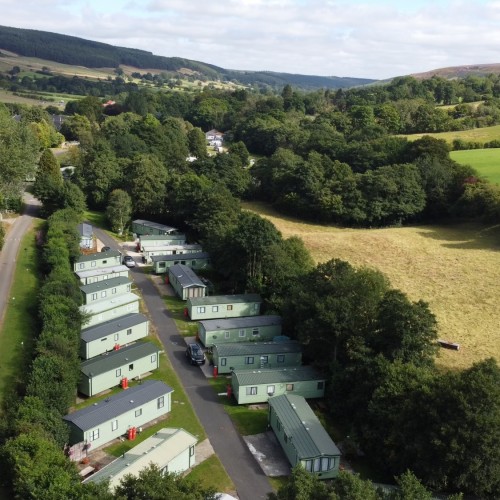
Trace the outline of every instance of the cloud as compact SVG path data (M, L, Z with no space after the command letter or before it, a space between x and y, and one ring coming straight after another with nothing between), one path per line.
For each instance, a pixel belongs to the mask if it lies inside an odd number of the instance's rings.
M44 0L14 3L9 0L0 0L2 24L62 33L118 45L143 49L159 55L185 57L232 69L283 71L293 73L379 78L430 70L439 67L466 64L497 62L497 49L499 41L500 1L482 1L475 2L426 0L403 3L395 0L360 1L312 0L226 0L222 2L203 2L199 0L152 0L148 2L111 0L106 2L93 0L80 1Z

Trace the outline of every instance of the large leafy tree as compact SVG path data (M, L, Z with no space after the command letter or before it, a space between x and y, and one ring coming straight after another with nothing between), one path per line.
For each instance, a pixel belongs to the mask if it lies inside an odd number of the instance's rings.
M50 149L45 149L42 153L39 163L33 188L33 193L42 203L44 208L44 212L49 215L59 207L59 200L61 196L64 182L59 165L56 159Z
M132 201L129 195L126 191L119 189L111 191L108 201L108 205L106 211L106 215L109 223L110 223L112 230L121 234L130 221L132 210Z

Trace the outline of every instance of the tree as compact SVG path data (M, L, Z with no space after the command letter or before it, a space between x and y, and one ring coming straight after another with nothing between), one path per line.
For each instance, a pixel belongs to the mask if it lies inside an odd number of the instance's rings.
M57 161L50 149L45 149L42 153L39 163L33 188L33 194L42 202L45 214L50 214L60 207L58 202L63 186L63 178Z
M208 155L205 135L201 129L197 127L195 127L188 132L187 136L189 148L191 155L199 159L206 158Z
M63 185L62 190L59 197L59 202L58 204L60 209L68 208L72 209L78 213L82 216L87 207L84 193L77 185L70 181L66 180Z
M389 496L389 500L433 500L434 496L431 492L427 490L413 473L409 470L408 470L396 478L396 482L399 488L395 489Z
M132 210L132 201L128 193L120 189L115 189L110 194L108 200L108 205L106 211L107 218L112 230L121 235L130 221Z
M280 487L277 493L272 493L268 495L268 500L336 500L336 498L330 496L326 485L315 475L309 473L299 464L292 469L292 473L290 477L284 485Z

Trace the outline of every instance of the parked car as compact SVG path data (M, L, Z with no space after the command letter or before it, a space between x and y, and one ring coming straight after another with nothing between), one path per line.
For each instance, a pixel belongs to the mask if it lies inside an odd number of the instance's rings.
M131 256L127 255L126 254L123 258L123 264L128 267L131 268L135 267L135 265L136 265L134 260Z
M198 344L194 343L190 343L187 347L186 352L186 356L189 361L192 365L201 365L205 364L206 359L204 353L202 349Z
M107 246L103 246L101 249L101 252L106 252L111 250L111 247Z

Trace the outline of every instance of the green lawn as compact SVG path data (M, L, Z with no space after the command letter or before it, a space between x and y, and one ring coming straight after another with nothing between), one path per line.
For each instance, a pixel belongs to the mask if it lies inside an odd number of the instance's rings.
M28 366L31 360L37 326L36 318L37 310L38 275L37 271L38 261L34 235L36 229L32 228L24 237L21 243L8 304L2 328L0 332L0 402L9 397L10 392L24 382L25 371L18 369L22 366ZM40 225L40 221L35 223L36 228Z
M472 129L468 130L437 133L427 133L415 134L401 135L401 137L405 137L411 141L419 139L424 136L430 136L438 139L442 139L451 144L454 139L460 139L462 140L483 143L489 142L493 140L498 140L500 137L500 125L496 125L496 126Z
M235 491L235 487L219 459L216 455L213 455L195 467L193 469L187 476L188 479L200 484L205 488L212 488L219 492L228 492Z
M166 305L166 308L175 322L180 334L186 337L196 336L198 327L197 326L197 322L188 320L190 319L184 316L184 310L186 306L186 301L184 301L179 298L171 296L162 296L163 299Z
M499 184L500 182L500 148L490 148L486 149L479 149L456 151L450 152L450 157L455 161L461 164L469 165L476 169L480 174L491 182Z

